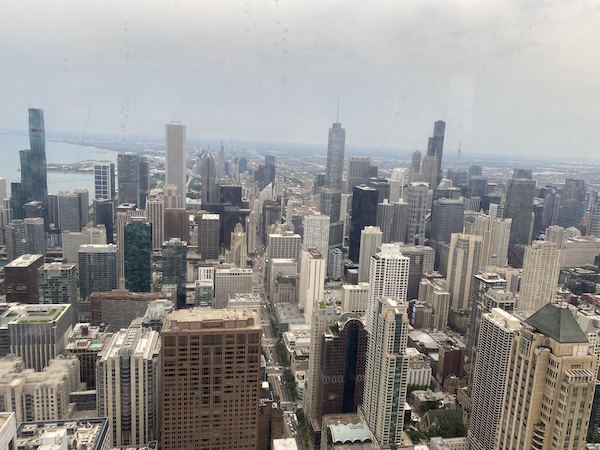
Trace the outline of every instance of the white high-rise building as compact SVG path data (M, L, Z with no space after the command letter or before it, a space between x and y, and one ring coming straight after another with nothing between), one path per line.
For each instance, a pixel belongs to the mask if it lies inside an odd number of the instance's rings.
M314 304L322 300L324 296L324 285L326 270L326 262L322 255L315 249L310 249L302 252L300 274L299 299L299 303L304 312L306 323L310 324L312 319L312 312L314 308Z
M371 257L376 254L382 243L383 238L383 234L380 227L372 226L366 226L361 232L360 240L359 263L358 282L368 282L369 278L369 270Z
M164 199L148 199L146 204L148 220L152 225L152 244L153 250L160 250L164 239Z
M341 303L343 312L352 312L361 316L365 316L368 307L369 285L368 283L360 283L359 281L358 285L352 285L348 284L342 285L342 294Z
M180 208L185 208L185 202L187 190L186 187L186 176L187 172L186 165L186 126L178 122L173 122L165 125L166 173L166 184L176 185L178 193L181 197L181 204L176 207Z
M402 442L402 433L404 422L404 409L407 386L408 358L406 350L409 323L406 302L385 296L378 296L370 306L372 319L367 345L364 392L362 410L366 420L379 448L397 448Z
M408 230L405 243L412 244L422 245L425 239L425 220L428 208L429 190L429 184L422 182L411 182L407 190L408 216Z
M402 254L400 245L394 244L381 244L381 251L377 253L372 257L370 265L368 305L367 312L367 329L370 333L372 329L373 315L377 299L390 297L398 299L401 301L406 301L407 295L409 268L410 259Z
M479 333L479 344L485 351L486 357L477 359L475 364L471 399L472 404L468 435L473 450L486 450L494 447L500 417L503 398L505 391L505 383L510 357L510 351L514 335L521 327L521 322L513 316L499 308L495 308L489 313L483 314Z
M230 294L245 294L253 292L253 269L243 269L233 267L235 268L225 268L217 269L215 275L215 308L218 309L226 308L228 304Z
M107 199L111 200L116 198L115 171L115 167L114 163L106 162L98 162L94 164L94 166L95 196L96 199Z
M482 236L482 245L481 266L504 266L508 265L508 249L512 219L495 218L484 214L480 214L469 218L465 222L465 234L470 234Z
M399 168L394 168L391 176L388 180L388 184L390 185L389 202L394 203L401 201L399 200L404 197L404 187L405 173L405 169Z
M114 334L110 342L97 357L97 406L99 415L108 418L111 425L112 447L133 446L141 446L158 438L158 428L157 411L158 407L159 367L158 361L160 346L159 333L150 328L141 328L141 320L137 320L127 329L122 329Z
M328 216L318 213L303 216L303 232L302 249L306 251L311 248L317 249L324 259L327 259L327 255L329 248L329 226L330 220Z
M561 252L555 243L546 241L536 241L526 248L523 263L523 273L520 292L517 302L517 309L520 310L536 311L554 300L555 293L558 283L560 270Z
M469 309L469 304L471 287L473 276L479 273L481 266L481 255L482 237L480 236L457 233L451 235L450 249L447 268L447 288L450 293L451 309L458 311L463 311Z

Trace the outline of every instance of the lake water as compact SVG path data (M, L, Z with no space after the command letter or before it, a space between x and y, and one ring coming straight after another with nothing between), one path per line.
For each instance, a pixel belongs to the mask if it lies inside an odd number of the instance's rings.
M46 140L46 155L47 163L72 163L89 160L116 162L118 153L108 150L62 142ZM7 195L10 195L10 182L20 182L20 170L19 150L30 148L28 135L20 135L0 134L0 176L7 179ZM94 197L94 181L92 173L70 173L48 172L48 193L57 193L61 191L72 191L80 186L89 190L90 200Z

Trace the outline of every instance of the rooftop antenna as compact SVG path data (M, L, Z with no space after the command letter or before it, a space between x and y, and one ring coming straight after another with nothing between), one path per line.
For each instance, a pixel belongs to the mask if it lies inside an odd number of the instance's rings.
M339 123L339 99L338 97L337 108L336 123Z

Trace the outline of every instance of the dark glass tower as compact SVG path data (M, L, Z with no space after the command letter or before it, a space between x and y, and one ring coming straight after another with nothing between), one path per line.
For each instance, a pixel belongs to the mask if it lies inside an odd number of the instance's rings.
M45 149L45 131L43 110L39 109L29 109L29 127L30 149L20 151L21 177L21 184L13 183L11 186L11 195L18 199L12 203L14 218L23 218L23 213L22 209L24 204L36 200L41 201L46 212L47 180L47 167Z
M218 193L217 178L216 161L214 156L210 150L206 150L202 156L201 163L201 179L202 185L201 198L202 204L218 203Z
M271 155L265 155L265 167L264 184L263 188L271 183L274 187L275 175L275 156Z
M137 217L130 219L124 228L124 264L125 288L133 292L150 292L151 282L151 263L152 241L152 227L146 218Z
M436 121L434 124L433 136L429 138L427 152L427 156L433 156L437 158L438 166L438 185L441 180L442 176L441 166L443 154L443 149L445 134L445 125L446 125L444 121Z
M512 223L510 237L510 245L513 246L518 244L526 246L531 243L532 225L533 203L536 181L525 179L510 179L508 182L504 218L512 218Z
M118 154L118 192L119 204L136 204L139 209L145 209L149 188L149 167L148 160L144 157L130 153Z
M165 241L162 246L162 260L163 286L168 284L177 286L177 305L178 309L185 307L185 295L186 273L187 263L186 259L187 255L187 242L177 238L173 238L168 241Z
M353 188L352 207L352 212L349 235L349 258L354 262L359 262L360 245L361 231L367 226L371 226L376 225L378 200L379 190L366 186L356 186Z
M582 218L585 212L585 208L586 186L584 180L572 179L567 179L562 191L560 204L558 212L558 225L567 228L572 227L581 228L581 224Z
M114 243L114 218L115 214L114 201L109 199L97 199L99 198L93 200L94 222L95 226L102 224L105 226L107 239L107 243Z

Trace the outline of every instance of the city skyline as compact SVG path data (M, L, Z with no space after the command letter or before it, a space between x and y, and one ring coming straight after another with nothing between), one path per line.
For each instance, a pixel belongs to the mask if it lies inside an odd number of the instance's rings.
M348 145L394 148L423 148L431 134L430 123L440 119L447 121L445 153L501 152L560 155L566 152L586 159L594 156L596 145L592 135L599 117L590 100L598 97L598 67L594 64L595 22L599 13L591 4L577 5L564 2L494 3L485 7L471 1L460 4L421 2L399 4L383 2L366 7L357 1L304 6L298 3L249 5L239 2L227 6L181 3L175 8L163 1L149 7L104 3L87 7L68 1L58 8L32 2L6 7L2 32L7 65L1 90L6 106L0 113L1 128L22 128L22 122L14 112L32 106L44 108L51 119L48 129L133 135L159 135L165 123L178 119L188 124L189 136L316 144L322 142L322 125L336 118L336 103L340 100L339 119L349 131ZM21 37L17 46L9 45L17 30L27 26L40 30L33 36ZM185 48L188 43L196 43L200 53L191 61ZM62 27L63 17L76 27ZM205 26L197 27L197 18L201 18ZM331 15L340 17L331 25Z

